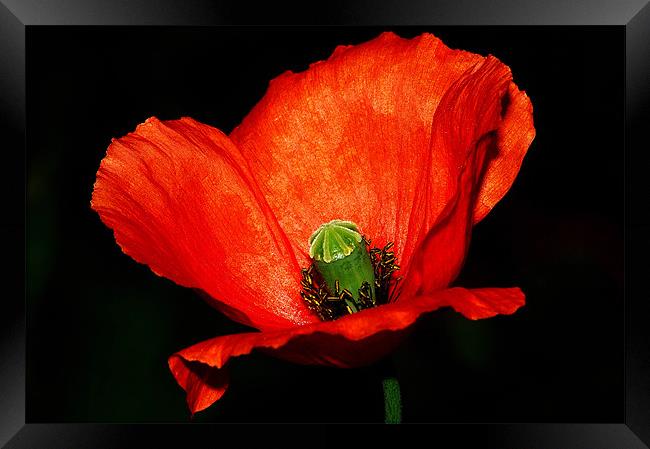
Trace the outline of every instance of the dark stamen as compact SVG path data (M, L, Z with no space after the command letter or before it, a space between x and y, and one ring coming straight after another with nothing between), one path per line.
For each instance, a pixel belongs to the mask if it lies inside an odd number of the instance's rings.
M400 269L393 250L393 242L389 242L382 248L370 248L369 253L375 276L375 294L373 298L371 286L368 282L363 282L358 291L360 299L355 303L352 293L346 289L340 291L339 281L335 281L335 291L331 292L327 290L325 283L312 263L308 269L302 269L301 289L301 295L307 304L308 308L324 321L333 320L347 314L354 313L358 311L394 301L399 294L396 287L403 277L394 278L393 274ZM363 236L364 241L369 248L372 241Z

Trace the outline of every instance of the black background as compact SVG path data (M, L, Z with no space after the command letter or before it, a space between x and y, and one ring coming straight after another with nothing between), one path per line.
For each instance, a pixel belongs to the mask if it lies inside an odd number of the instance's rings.
M27 421L188 421L184 395L167 369L168 355L200 340L246 329L218 314L189 290L157 276L122 253L89 204L95 173L111 137L124 135L152 114L164 120L187 115L229 132L263 95L269 80L286 70L302 71L313 61L326 58L336 45L360 43L379 35L380 28L212 28L28 28L27 41L28 128L27 145ZM472 246L457 284L469 287L520 286L527 295L527 305L514 315L473 322L445 309L420 320L413 334L391 358L402 385L405 422L619 422L623 420L623 78L624 36L622 27L510 27L390 28L405 38L432 31L449 46L497 56L513 70L516 83L532 97L537 134L510 193L474 231ZM222 400L193 419L203 421L381 421L383 416L380 384L381 366L350 370L297 366L259 354L231 362L232 384Z

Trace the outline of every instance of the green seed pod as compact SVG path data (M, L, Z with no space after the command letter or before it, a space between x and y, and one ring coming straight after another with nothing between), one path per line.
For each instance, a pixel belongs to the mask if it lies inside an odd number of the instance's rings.
M338 280L338 289L340 293L347 289L351 294L355 303L354 308L359 309L359 289L365 281L370 285L371 295L375 298L375 279L373 266L364 240L355 224L349 221L335 220L320 226L312 235L309 240L310 248L310 256L313 260L316 268L323 278L331 294L335 294Z

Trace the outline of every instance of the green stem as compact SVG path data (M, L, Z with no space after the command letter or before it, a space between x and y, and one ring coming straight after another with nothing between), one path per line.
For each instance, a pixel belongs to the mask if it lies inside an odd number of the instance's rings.
M382 382L384 395L385 415L385 424L397 424L401 423L401 396L399 383L395 377L386 377Z

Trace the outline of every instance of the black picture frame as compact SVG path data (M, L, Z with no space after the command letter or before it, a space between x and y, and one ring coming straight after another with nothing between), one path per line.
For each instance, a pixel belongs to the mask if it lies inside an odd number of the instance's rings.
M431 2L405 5L396 1L384 1L380 7L366 2L331 2L325 7L285 7L275 4L253 7L244 2L133 1L129 2L93 1L36 1L4 0L0 6L0 85L2 89L0 108L7 169L1 178L4 203L2 225L4 237L3 284L2 343L0 347L0 411L0 442L8 447L127 447L159 441L189 445L187 438L209 440L217 432L241 439L244 446L256 432L243 431L241 426L175 425L95 424L37 424L25 422L25 342L26 338L24 288L29 273L25 271L25 196L21 194L25 184L24 140L26 123L25 46L26 27L43 25L186 25L215 26L248 24L311 25L613 25L625 28L626 42L625 167L625 316L625 419L616 423L435 424L400 429L425 434L432 440L454 441L456 445L472 441L484 447L508 447L643 448L650 444L650 339L645 322L650 308L642 284L649 267L647 255L650 248L650 212L647 207L648 181L644 171L648 167L647 140L644 127L650 118L650 10L645 0L618 3L602 1L568 3L563 1L527 2L505 0L473 2L470 8L465 2ZM287 429L264 425L264 437L280 441ZM358 439L385 433L374 426L371 430L363 429L353 438ZM303 425L299 432L314 435L322 433L312 425ZM320 444L337 442L336 436L321 438Z

